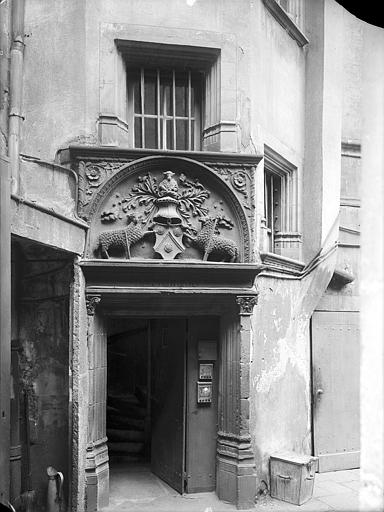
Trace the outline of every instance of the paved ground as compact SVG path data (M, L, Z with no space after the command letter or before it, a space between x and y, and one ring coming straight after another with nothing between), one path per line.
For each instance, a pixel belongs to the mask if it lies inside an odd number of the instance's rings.
M118 467L111 470L110 493L110 506L103 509L103 512L222 512L236 511L235 506L219 501L215 493L202 493L186 495L181 495L152 474L146 466L127 471L126 467ZM359 469L318 474L316 474L313 498L299 507L294 505L270 498L269 496L260 498L252 511L257 512L310 512L339 511L358 512Z

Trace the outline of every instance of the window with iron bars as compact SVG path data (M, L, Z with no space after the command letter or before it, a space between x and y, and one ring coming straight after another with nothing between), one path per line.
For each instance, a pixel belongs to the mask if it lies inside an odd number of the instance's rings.
M133 147L172 150L199 150L201 138L201 100L202 78L201 73L188 70L142 68L128 70L128 94L129 116L133 121Z

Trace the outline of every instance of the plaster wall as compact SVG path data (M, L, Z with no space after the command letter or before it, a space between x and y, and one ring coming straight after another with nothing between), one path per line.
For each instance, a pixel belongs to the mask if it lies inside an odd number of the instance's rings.
M25 119L23 123L21 152L33 156L53 161L58 147L68 144L68 142L84 138L85 104L85 15L84 2L75 0L58 0L51 4L43 0L25 1L25 30L24 87L23 110Z
M362 63L363 31L364 23L344 9L343 14L344 35L343 40L343 93L342 116L342 141L361 141L362 131Z
M269 488L269 458L272 453L286 450L307 454L311 454L311 407L310 382L309 321L320 297L327 286L332 275L336 259L336 252L327 258L314 271L301 280L277 279L260 275L257 282L259 293L258 305L255 307L253 321L253 352L251 358L251 402L250 415L251 435L255 453L257 482L257 491L261 489L263 479Z
M360 509L368 511L383 510L384 506L384 417L382 405L384 398L384 365L383 332L384 282L383 267L384 227L383 223L384 213L383 203L384 187L384 152L382 143L384 136L384 30L364 23L363 68L363 110L362 179L362 233L361 284L360 289L362 301L361 330L361 382L360 387L361 409L361 476Z
M251 24L245 32L239 54L239 76L246 77L248 82L241 84L240 95L240 109L242 141L242 148L249 152L253 144L257 145L260 139L274 149L297 167L302 167L304 144L305 82L306 48L299 47L297 43L273 17L262 2L251 2L249 17ZM249 130L252 141L244 140L244 134ZM245 109L250 107L250 116Z

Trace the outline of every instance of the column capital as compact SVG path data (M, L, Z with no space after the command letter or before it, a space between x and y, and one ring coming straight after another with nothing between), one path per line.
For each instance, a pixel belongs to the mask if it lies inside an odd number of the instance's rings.
M96 306L100 303L101 299L101 295L86 294L86 304L87 312L89 316L94 316Z
M240 311L240 315L250 315L253 313L253 309L254 307L257 303L258 299L258 295L240 295L236 297L236 301L239 306Z

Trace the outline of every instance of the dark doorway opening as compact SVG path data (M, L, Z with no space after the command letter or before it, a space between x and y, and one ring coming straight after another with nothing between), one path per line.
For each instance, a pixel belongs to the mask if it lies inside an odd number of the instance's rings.
M150 353L149 338L150 320L138 320L112 319L108 327L108 350L107 354L108 366L107 391L107 432L109 457L111 466L115 463L144 463L150 461L150 400L149 389Z
M218 378L217 351L220 320L216 317L177 318L154 319L135 318L109 318L108 330L107 428L108 446L110 462L110 494L124 492L124 498L145 496L145 489L140 489L140 481L150 495L159 492L157 477L179 493L210 491L215 490L215 469L217 422L217 400ZM211 402L198 403L198 394L204 386L212 390ZM207 369L212 372L210 379L198 373ZM162 484L162 493L169 487Z

